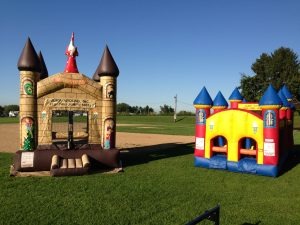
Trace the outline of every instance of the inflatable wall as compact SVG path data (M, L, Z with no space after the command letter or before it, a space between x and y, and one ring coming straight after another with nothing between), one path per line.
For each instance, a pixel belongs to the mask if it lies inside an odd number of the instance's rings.
M196 109L195 148L194 154L196 167L199 167L230 170L228 171L249 173L268 176L277 176L283 163L286 159L290 150L293 148L293 113L294 107L291 102L292 96L286 86L282 86L278 94L271 84L262 97L259 102L246 103L237 88L234 90L229 98L230 106L228 109L228 104L221 92L219 92L213 102L205 87L200 92L194 101L194 105Z

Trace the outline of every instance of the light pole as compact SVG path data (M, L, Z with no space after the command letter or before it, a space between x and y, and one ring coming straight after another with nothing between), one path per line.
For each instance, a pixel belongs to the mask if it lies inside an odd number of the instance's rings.
M177 117L176 113L178 112L176 112L177 108L177 93L174 97L175 101L174 114L174 123L176 123Z

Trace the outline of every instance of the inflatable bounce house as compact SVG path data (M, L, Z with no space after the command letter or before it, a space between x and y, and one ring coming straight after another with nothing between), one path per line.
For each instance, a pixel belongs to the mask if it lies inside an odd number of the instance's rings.
M257 103L246 103L237 88L234 90L229 98L230 108L228 108L228 104L221 92L219 91L213 102L205 87L200 92L194 101L194 105L196 109L195 149L194 154L196 167L211 168L269 176L277 176L283 163L287 158L289 152L293 147L293 114L294 108L291 102L292 96L285 84L278 92L278 94L271 84Z
M116 133L116 100L117 78L119 74L119 70L107 46L105 48L99 65L92 79L79 72L76 63L77 49L74 45L74 33L72 33L71 40L66 50L67 62L64 72L59 73L49 76L42 54L37 55L29 37L21 54L17 65L20 72L20 111L19 115L20 121L20 150L16 152L10 174L15 175L19 172L49 171L52 176L75 175L85 174L91 169L113 169L120 168L119 151L115 149ZM81 115L85 120L82 128L77 128L76 115ZM65 120L60 123L56 122L63 113Z

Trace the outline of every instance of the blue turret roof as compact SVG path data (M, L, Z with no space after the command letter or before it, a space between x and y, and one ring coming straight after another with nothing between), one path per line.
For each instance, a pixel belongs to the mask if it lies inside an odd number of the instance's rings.
M283 93L281 88L278 92L278 96L279 96L282 102L282 106L285 107L290 107L290 105L285 95Z
M268 105L282 105L282 102L279 96L278 96L276 91L272 85L270 84L266 91L264 93L262 97L259 102L260 107L261 106Z
M293 97L293 96L289 90L286 85L283 85L282 89L281 87L282 92L285 96L287 99L292 99Z
M212 100L210 96L205 87L206 86L204 86L196 98L193 103L195 105L207 105L211 106L212 104Z
M238 89L239 88L235 88L229 98L229 100L243 100L243 98Z
M228 104L223 95L220 91L219 91L215 98L213 102L213 106L223 106L228 107Z

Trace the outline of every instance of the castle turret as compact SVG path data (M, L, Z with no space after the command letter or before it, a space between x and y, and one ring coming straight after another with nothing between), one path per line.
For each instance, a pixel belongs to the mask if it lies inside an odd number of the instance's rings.
M107 45L106 45L99 65L93 77L93 80L99 81L103 89L102 94L103 94L102 99L102 109L103 107L102 116L102 125L103 123L102 132L102 141L104 149L108 149L115 148L116 132L116 102L117 78L119 74L119 70L113 58Z
M282 102L282 106L279 111L279 119L284 120L282 119L286 119L286 111L289 107L289 104L285 96L282 91L282 89L280 89L277 94L278 94L278 95L280 98Z
M286 123L287 129L287 136L288 138L286 147L290 149L291 148L292 148L294 144L293 129L294 126L292 125L294 124L293 120L295 107L293 103L292 102L293 96L285 84L281 89L282 93L286 98L288 102L288 106L286 110L286 115L287 125Z
M214 100L213 99L213 104L212 108L214 111L214 113L216 113L225 109L228 107L228 104L223 95L220 91L219 91L216 96Z
M229 98L230 104L230 108L235 109L239 108L238 107L238 105L241 101L242 103L243 98L238 89L239 88L235 88Z
M282 101L271 84L268 88L265 92L259 102L259 106L260 106L262 110L263 122L263 130L264 144L263 153L264 151L263 163L267 165L271 165L278 166L279 150L279 110L282 105Z
M195 108L196 108L196 114L195 135L195 156L204 157L205 141L206 124L206 120L210 115L210 111L212 104L212 100L210 96L205 87L204 86L196 98L193 103Z
M227 108L228 106L228 104L223 95L220 91L219 91L216 96L213 102L213 104L212 109L214 110L214 114L215 113L219 112ZM222 136L218 136L218 144L221 148L222 147L225 145L225 141L223 137Z
M40 80L44 79L48 77L48 72L43 56L41 50L38 55L40 63L41 70L40 73Z
M18 64L17 65L20 72L20 110L19 114L20 122L20 149L25 150L34 150L37 145L37 110L37 82L39 79L40 74L39 73L41 69L40 65L40 61L36 52L29 37L26 43L19 58Z

